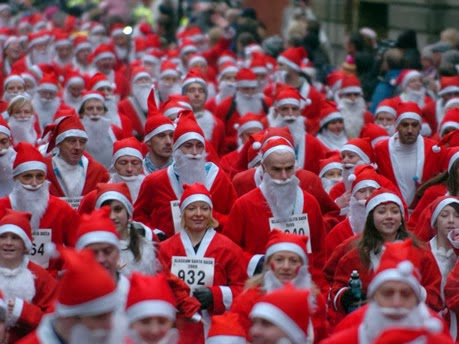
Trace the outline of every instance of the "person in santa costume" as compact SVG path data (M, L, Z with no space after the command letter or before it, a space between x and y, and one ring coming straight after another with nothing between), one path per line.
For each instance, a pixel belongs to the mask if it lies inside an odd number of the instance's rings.
M217 88L215 82L216 77L216 73L213 68L209 66L206 59L202 55L198 54L193 54L189 60L189 64L188 73L192 69L196 69L200 71L203 77L205 78L207 87L207 99L215 97L217 92Z
M429 290L424 288L422 281L431 273L423 264L423 255L419 255L420 248L416 247L411 238L402 241L387 243L380 259L380 263L368 285L367 294L368 304L352 313L341 322L335 330L335 334L322 342L326 344L341 343L373 343L383 331L396 327L401 327L413 329L419 329L434 323L438 329L448 336L448 329L439 316L425 304L426 294L429 299ZM362 274L359 270L360 278L362 278Z
M12 67L15 62L19 60L22 56L22 50L19 41L19 37L14 35L10 35L2 44L2 61L0 64L0 92L4 91L1 87L4 85L3 80L8 75L12 73Z
M417 104L421 110L423 108L429 103L434 101L427 95L425 86L424 86L421 73L419 71L410 69L405 69L400 73L395 82L401 89L402 93L395 98L400 102L413 102Z
M176 319L176 301L172 291L164 275L160 274L155 276L145 276L135 272L130 279L130 288L127 300L126 309L126 317L130 328L129 335L129 339L136 343L159 343L176 344L180 341L178 331L174 326Z
M306 289L297 289L289 285L266 295L261 298L251 311L250 316L252 323L250 330L251 343L255 344L272 343L289 343L294 344L313 343L313 329L311 325L311 315L313 306L311 300L312 296L312 292Z
M20 143L15 147L16 155L13 165L12 175L14 179L11 194L0 199L1 209L2 214L8 209L31 212L32 216L31 221L32 232L35 243L35 248L30 254L30 259L45 268L54 275L62 268L61 262L52 258L44 249L47 243L63 244L73 246L75 239L75 224L78 220L78 214L65 202L54 196L50 195L50 184L46 179L48 169L44 159L39 151L28 143Z
M112 162L113 148L113 144L119 139L123 139L123 133L121 129L112 124L107 115L107 109L105 106L105 99L103 93L96 91L89 91L84 93L81 106L78 112L88 138L86 149L87 153L91 155L91 157L100 163L106 168L109 168Z
M238 71L236 78L236 92L234 96L225 98L215 109L215 115L224 122L226 131L225 134L225 143L226 151L231 151L237 148L237 133L234 127L240 117L242 117L250 112L263 116L267 114L272 102L270 98L260 95L257 90L258 84L255 73L247 68L243 68Z
M69 34L61 30L57 30L54 34L54 40L52 46L55 54L51 62L52 63L59 67L60 70L63 71L67 68L72 67L73 53L73 46L72 41Z
M205 108L212 113L216 113L217 106L221 104L223 100L229 97L233 97L236 91L236 78L238 71L238 67L232 62L229 61L224 63L219 67L218 82L218 93L214 97L210 97L205 104Z
M438 127L438 135L433 136L432 138L434 139L438 137L439 137L440 141L444 137L449 133L459 128L459 112L457 107L453 107L447 110L446 109L443 119L440 123Z
M48 145L47 152L52 152L56 147L57 153L53 156L47 157L46 162L48 169L48 179L51 183L50 188L50 193L55 196L67 198L69 202L71 198L77 200L76 209L79 203L78 199L95 188L97 183L102 182L107 182L109 179L109 174L101 164L90 157L84 154L88 136L83 125L76 116L66 116L59 123L50 127L50 141Z
M230 309L232 302L242 290L245 281L247 277L242 261L243 253L241 249L222 234L216 233L215 228L219 225L212 215L213 204L210 193L204 184L197 183L189 185L184 185L184 190L180 200L181 223L183 230L160 244L160 253L166 269L186 282L192 290L192 295L201 303L202 317L210 321L210 314L221 314ZM204 343L207 331L206 325L200 324L181 323L177 326L182 338L192 338L197 343Z
M301 102L302 98L299 92L295 88L288 87L279 92L276 96L274 106L274 111L268 115L269 126L279 128L284 127L288 127L293 137L297 167L306 169L317 174L319 173L319 160L324 158L327 150L320 142L317 138L306 132L305 125L305 119L301 114Z
M63 85L63 94L62 98L64 103L76 111L80 110L82 99L82 94L85 87L85 80L82 75L77 71L71 71L66 74Z
M262 148L262 159L263 179L258 187L238 199L231 210L227 223L222 232L237 244L242 247L246 254L248 274L252 276L256 270L260 270L262 265L262 259L269 236L271 230L283 224L294 223L293 229L286 227L282 230L295 230L296 234L308 235L310 239L308 253L313 253L314 263L317 267L321 267L323 263L323 240L325 236L325 230L319 204L313 196L299 187L299 181L295 174L295 152L291 144L284 138L274 138L267 141Z
M5 77L3 84L4 91L3 94L2 99L7 102L9 102L17 95L26 93L25 92L25 82L23 78L19 75L17 74L9 74L9 75Z
M29 259L28 254L36 249L33 243L32 230L30 223L31 214L7 209L0 221L0 289L3 293L3 297L7 305L6 320L8 339L7 343L14 343L35 329L38 325L43 315L51 310L56 290L56 280L43 268Z
M25 142L29 143L35 146L41 134L40 124L37 116L34 111L31 101L27 96L21 95L16 96L9 102L7 110L8 118L8 123L14 143Z
M371 280L376 278L378 269L384 266L380 256L384 253L383 247L390 243L411 238L414 242L413 254L419 262L420 282L427 291L426 296L423 300L434 310L442 310L442 304L440 293L441 275L431 251L421 247L412 234L408 232L405 226L406 211L399 196L388 189L380 188L367 199L365 211L366 218L365 227L361 235L353 238L351 245L346 242L342 244L347 246L346 251L335 267L326 266L324 270L335 270L334 276L330 294L330 299L335 310L347 314L357 300L349 287L349 279L353 271L357 269L362 285L361 290L369 299L372 295ZM332 256L327 263L333 262Z
M13 165L16 153L13 147L12 142L11 132L8 123L0 116L0 197L6 196L12 191L13 187Z
M124 327L114 323L114 312L120 305L120 298L115 281L105 268L98 263L92 251L86 250L79 252L68 248L58 247L60 255L65 261L66 269L58 282L58 287L55 296L54 312L44 317L35 331L17 343L23 344L76 343L80 342L105 344L112 343L115 338L120 339L120 330Z
M342 115L335 106L324 106L321 111L320 116L320 129L316 137L325 147L331 150L340 150L344 145L348 139L345 132L344 123L344 119Z
M343 169L343 165L341 161L341 157L338 153L336 154L332 154L328 159L322 159L319 161L320 165L320 171L318 175L321 179L324 190L329 193L332 187L343 180L342 173Z
M328 292L328 285L322 276L321 272L313 268L310 264L307 249L308 237L294 234L284 233L278 230L272 230L270 236L266 249L264 265L262 274L257 275L251 279L246 284L246 289L235 300L231 308L231 313L237 314L239 322L244 330L245 336L249 338L248 334L250 326L250 320L249 315L254 305L265 295L273 292L289 284L301 289L307 289L312 291L311 300L314 304L312 324L314 331L311 335L311 342L317 343L326 337L328 333L326 317L326 297L325 293Z
M76 37L73 41L73 46L74 56L72 62L72 66L79 71L82 75L87 74L91 75L95 72L93 67L90 61L90 57L92 53L92 48L91 44L85 36L81 35Z
M396 131L396 127L395 122L396 122L397 110L396 110L398 105L397 98L387 98L380 102L377 107L374 114L375 116L374 123L380 126L385 129L390 136L394 135Z
M446 111L445 106L447 102L451 99L459 97L459 76L441 76L440 79L440 88L438 92L439 97L436 101L427 102L422 109L422 117L426 119L427 122L431 128L434 135L438 130L438 126L443 120Z
M150 94L153 88L153 81L150 75L146 69L142 67L137 67L132 70L131 77L131 95L125 99L119 102L118 107L119 112L129 118L131 122L133 131L133 135L142 140L144 136L144 128L147 117L148 119L149 101ZM159 105L159 99L155 102Z
M418 106L412 102L400 103L397 109L397 115L396 124L397 132L388 139L378 142L374 148L375 156L375 161L381 174L385 176L398 187L406 203L411 207L414 199L416 190L418 186L439 172L438 153L433 148L435 142L420 135L421 127L422 123L421 112Z
M170 61L168 60L161 63L158 84L158 89L159 97L162 104L167 101L171 95L176 95L181 93L182 88L180 82L180 76L177 65Z
M52 60L51 51L50 47L51 37L48 30L43 30L35 32L28 34L27 51L26 55L20 58L12 64L12 70L14 70L22 73L28 70L34 65L41 63L48 63Z
M205 139L210 142L216 151L221 154L224 150L225 130L223 122L218 118L216 117L210 112L204 108L205 103L208 96L208 89L206 80L199 68L191 68L185 77L182 84L182 94L188 98L194 114L199 125L204 133Z
M159 228L169 237L180 230L180 220L176 202L181 196L183 192L183 184L192 184L196 182L201 182L209 189L214 201L214 215L223 227L226 222L226 218L237 196L235 191L226 173L213 163L206 161L205 139L204 134L198 124L192 111L188 110L181 112L174 134L173 155L174 163L168 167L151 174L147 176L142 184L134 209L134 219L143 223L152 228Z

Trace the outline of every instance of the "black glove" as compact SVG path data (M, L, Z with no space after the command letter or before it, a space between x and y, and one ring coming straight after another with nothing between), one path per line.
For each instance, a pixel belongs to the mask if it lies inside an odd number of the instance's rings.
M348 289L342 293L341 298L341 303L347 314L348 312L349 314L349 308L350 310L351 306L357 308L362 306L362 301L366 300L366 295L362 293L362 294L360 299L356 299L352 293L351 289Z
M159 240L160 240L160 242L164 241L168 239L168 236L166 234L161 232L162 233L157 233L156 235Z
M258 262L253 274L254 276L261 273L263 271L263 267L265 258L265 256L262 256Z
M208 309L213 303L213 295L210 289L206 287L202 288L200 288L193 291L193 295L201 304L201 309Z

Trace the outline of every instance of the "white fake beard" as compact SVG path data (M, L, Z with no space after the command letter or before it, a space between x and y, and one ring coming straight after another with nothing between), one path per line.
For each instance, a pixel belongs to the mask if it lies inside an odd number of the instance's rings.
M30 143L33 145L35 145L37 138L37 134L34 127L35 121L35 117L33 116L25 120L19 121L15 117L11 116L8 122L11 131L11 135L15 143L24 142Z
M75 109L76 112L78 112L80 108L82 101L82 96L76 97L75 97L66 89L65 88L63 96L63 100L66 105L70 106Z
M349 220L352 230L354 234L359 234L363 231L365 224L366 219L365 208L365 204L366 200L358 200L353 196L351 196L349 204L349 210L348 214Z
M48 50L47 50L43 52L39 52L35 50L32 51L31 55L31 59L34 65L39 64L49 64L52 58L48 48Z
M101 163L104 167L108 168L111 164L113 149L113 142L110 136L107 134L110 129L111 123L109 119L102 117L96 121L91 120L87 115L81 121L85 129L88 136L88 141L86 147L86 151L97 161Z
M177 344L179 339L179 333L177 329L175 328L171 328L160 340L155 343L156 344ZM131 342L134 344L152 344L144 341L136 331L130 328L128 338L129 336L129 342Z
M236 109L238 113L241 117L250 112L257 114L261 114L263 110L262 101L262 97L258 94L254 94L250 96L245 95L236 90L235 97L236 105Z
M109 113L118 113L118 99L114 96L112 96L105 99L105 105Z
M5 90L3 96L3 100L4 100L8 102L9 102L15 97L18 95L23 95L24 93L25 92L17 93L10 93L10 92Z
M165 84L160 79L158 82L158 89L162 103L168 100L170 95L177 95L181 94L182 90L180 84L176 83L170 86L169 86Z
M69 344L93 343L94 344L108 344L113 343L111 337L111 330L104 329L90 330L82 324L74 325L71 331L69 340Z
M49 101L43 101L37 92L32 99L32 104L34 109L38 115L41 126L43 127L53 122L53 118L58 109L60 105L60 99L57 97Z
M287 117L282 117L279 113L274 120L271 126L280 128L284 127L288 127L289 130L294 140L294 144L297 145L304 141L306 132L305 127L305 118L302 116L295 117L291 116Z
M27 190L23 187L19 181L15 181L13 188L13 190L10 195L10 199L12 207L15 210L32 213L31 224L32 229L38 229L40 224L40 220L47 210L49 198L49 186L50 182L46 180L42 186L38 189L33 191L31 190Z
M191 155L185 154L179 149L178 149L173 152L174 165L175 172L179 175L181 184L191 184L199 182L205 184L206 179L207 175L205 168L206 160L205 158L206 154L204 150L203 154L192 157Z
M16 156L16 153L12 147L11 145L10 147L6 149L0 150L0 182L7 181L11 181L11 184L13 181L13 175L12 177L13 166L14 160Z
M312 280L307 265L302 265L300 268L296 277L290 281L295 287L302 289L310 289L312 286ZM272 270L267 270L263 277L263 289L268 292L271 292L284 286L284 284L277 278Z
M329 131L328 129L324 128L317 137L330 149L333 150L340 150L342 147L347 141L347 137L344 131L337 135Z
M353 102L347 99L343 98L339 100L339 109L344 119L344 123L345 131L349 139L350 138L355 138L359 137L362 128L364 124L365 102L363 98L359 97Z
M145 175L141 174L138 175L134 177L129 177L121 176L117 173L116 172L112 174L111 178L111 182L114 183L125 182L127 185L129 189L131 197L133 204L136 200L142 183L145 178Z
M236 84L235 82L221 81L219 84L219 96L221 99L222 100L228 97L233 96L236 92Z
M211 114L205 110L200 112L195 113L195 117L201 129L203 130L204 134L206 140L211 140L213 135L213 130L215 126L215 123L213 118Z
M385 309L394 314L401 314L406 313L406 316L401 319L396 319L398 320L391 319L384 315L384 309L378 305L374 301L370 301L362 325L364 330L365 338L362 338L364 343L373 343L374 341L384 330L395 327L400 328L418 328L423 327L424 321L426 320L424 314L426 311L426 307L422 302L412 310L402 309Z
M132 88L132 94L139 104L142 110L146 113L148 110L148 98L153 87L152 85L145 85L147 86L141 85L136 85L134 84Z
M120 47L115 45L115 52L117 57L121 60L123 60L127 58L129 53L129 50L126 48Z
M420 90L414 90L408 87L405 91L407 101L415 102L421 109L423 108L425 104L424 99L426 94L426 90L423 86Z
M396 131L396 129L395 124L391 124L393 125L389 125L383 126L385 125L378 125L381 127L385 129L390 136L394 135Z
M262 181L260 186L271 210L273 214L273 216L281 220L287 220L292 214L294 209L299 181L295 175L280 184L271 177L268 173L264 172Z
M342 178L333 179L329 178L321 177L322 185L324 189L327 193L329 193L332 187L341 181L342 181Z

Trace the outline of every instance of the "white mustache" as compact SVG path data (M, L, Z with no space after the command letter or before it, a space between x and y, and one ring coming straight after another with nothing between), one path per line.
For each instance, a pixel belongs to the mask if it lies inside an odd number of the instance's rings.
M204 156L201 154L194 155L190 154L184 154L184 157L189 158L187 159L199 160Z
M410 312L410 310L405 308L399 307L380 307L381 314L385 315L386 316L405 316L409 314Z

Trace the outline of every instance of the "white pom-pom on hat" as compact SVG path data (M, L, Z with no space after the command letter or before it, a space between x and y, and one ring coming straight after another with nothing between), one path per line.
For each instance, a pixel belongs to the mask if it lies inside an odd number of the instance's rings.
M356 175L354 174L350 174L348 178L348 181L352 183L353 182L356 180Z
M424 327L431 333L438 333L442 332L442 328L443 328L441 321L438 319L432 317L424 321Z
M432 151L435 153L439 153L441 151L441 147L437 145L435 145L432 147Z
M44 247L45 252L52 258L58 258L60 255L60 253L57 248L55 243L51 242L47 243L46 243Z
M401 274L407 276L411 275L414 269L412 262L408 261L403 261L398 264L397 269Z
M234 127L235 130L238 130L240 126L238 123L235 123L233 127Z
M258 150L261 149L261 145L262 146L260 142L256 141L254 143L253 141L252 147L254 150Z
M308 106L312 104L312 101L308 98L304 100L304 101L307 107Z

